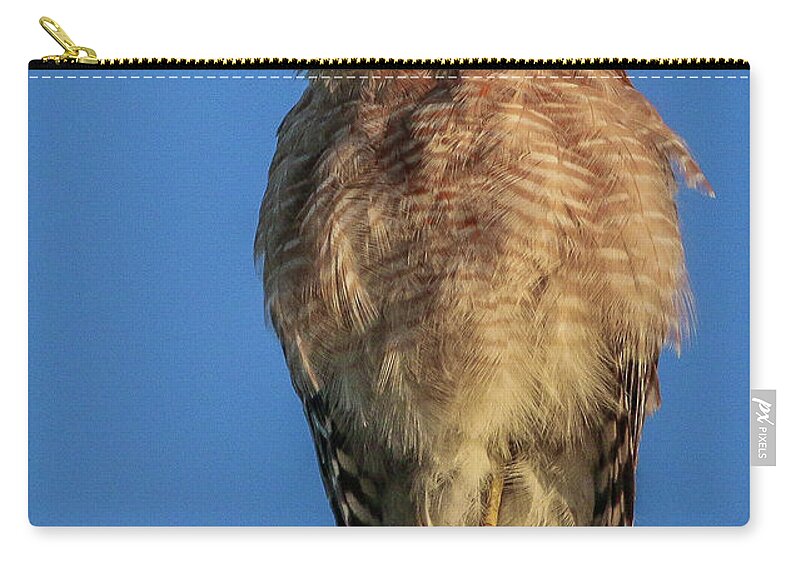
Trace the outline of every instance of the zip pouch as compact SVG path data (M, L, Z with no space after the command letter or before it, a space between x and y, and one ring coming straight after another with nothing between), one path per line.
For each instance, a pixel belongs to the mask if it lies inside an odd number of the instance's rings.
M29 515L33 525L365 525L742 526L749 517L749 65L741 60L98 60L93 50L78 46L50 19L41 22L66 53L29 64Z

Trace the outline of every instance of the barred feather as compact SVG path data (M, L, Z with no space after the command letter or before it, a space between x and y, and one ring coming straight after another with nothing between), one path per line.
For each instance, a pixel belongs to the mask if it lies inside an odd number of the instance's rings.
M311 426L328 495L340 524L480 524L485 516L490 482L503 478L499 525L632 524L636 459L645 413L657 403L656 359L667 342L679 343L692 309L674 198L677 185L672 164L694 185L708 185L684 144L620 71L534 71L404 72L336 72L337 80L320 71L280 127L254 248L264 259L265 298Z

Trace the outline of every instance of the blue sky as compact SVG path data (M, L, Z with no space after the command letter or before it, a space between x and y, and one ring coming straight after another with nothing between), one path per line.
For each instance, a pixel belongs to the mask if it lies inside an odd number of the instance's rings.
M306 86L304 80L245 78L276 72L209 71L201 79L159 79L143 71L91 72L104 79L69 79L64 72L32 71L29 85L29 514L34 525L332 525L305 419L291 386L278 341L263 321L261 284L252 260L252 241L278 124ZM697 332L678 357L666 352L659 364L664 406L645 426L638 477L637 523L647 525L699 525L742 524L747 520L749 500L748 411L749 375L749 81L746 72L640 72L632 72L634 84L654 103L668 124L685 138L717 193L715 200L684 189L678 200L698 318Z

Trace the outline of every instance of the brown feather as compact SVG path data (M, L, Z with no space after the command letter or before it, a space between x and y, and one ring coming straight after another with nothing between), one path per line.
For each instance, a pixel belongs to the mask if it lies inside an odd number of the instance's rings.
M707 184L687 149L621 71L337 71L338 80L319 72L281 126L256 234L256 255L264 258L265 302L284 345L296 390L307 409L316 401L326 405L309 412L310 423L336 426L360 480L375 490L374 518L384 524L479 524L492 473L505 473L499 524L628 524L632 521L636 456L644 414L658 394L655 361L666 342L679 342L691 310L674 194L677 188L672 163L694 184ZM334 511L348 509L331 474L336 449L314 434Z

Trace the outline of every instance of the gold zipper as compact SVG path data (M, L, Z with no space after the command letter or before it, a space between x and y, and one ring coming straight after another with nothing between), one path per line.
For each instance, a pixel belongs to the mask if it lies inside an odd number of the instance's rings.
M64 49L64 53L60 55L45 56L41 60L58 63L64 63L99 64L96 52L93 49L76 45L71 39L61 26L49 17L41 17L38 22L52 38Z
M93 49L76 45L61 27L52 18L42 17L38 22L64 50L63 54L43 57L30 63L31 69L65 65L74 66L96 66L111 68L221 68L298 69L620 69L749 69L749 63L743 59L721 58L675 58L643 59L631 58L541 59L478 58L397 59L388 58L343 58L321 59L269 58L220 58L216 59L136 58L99 59Z

